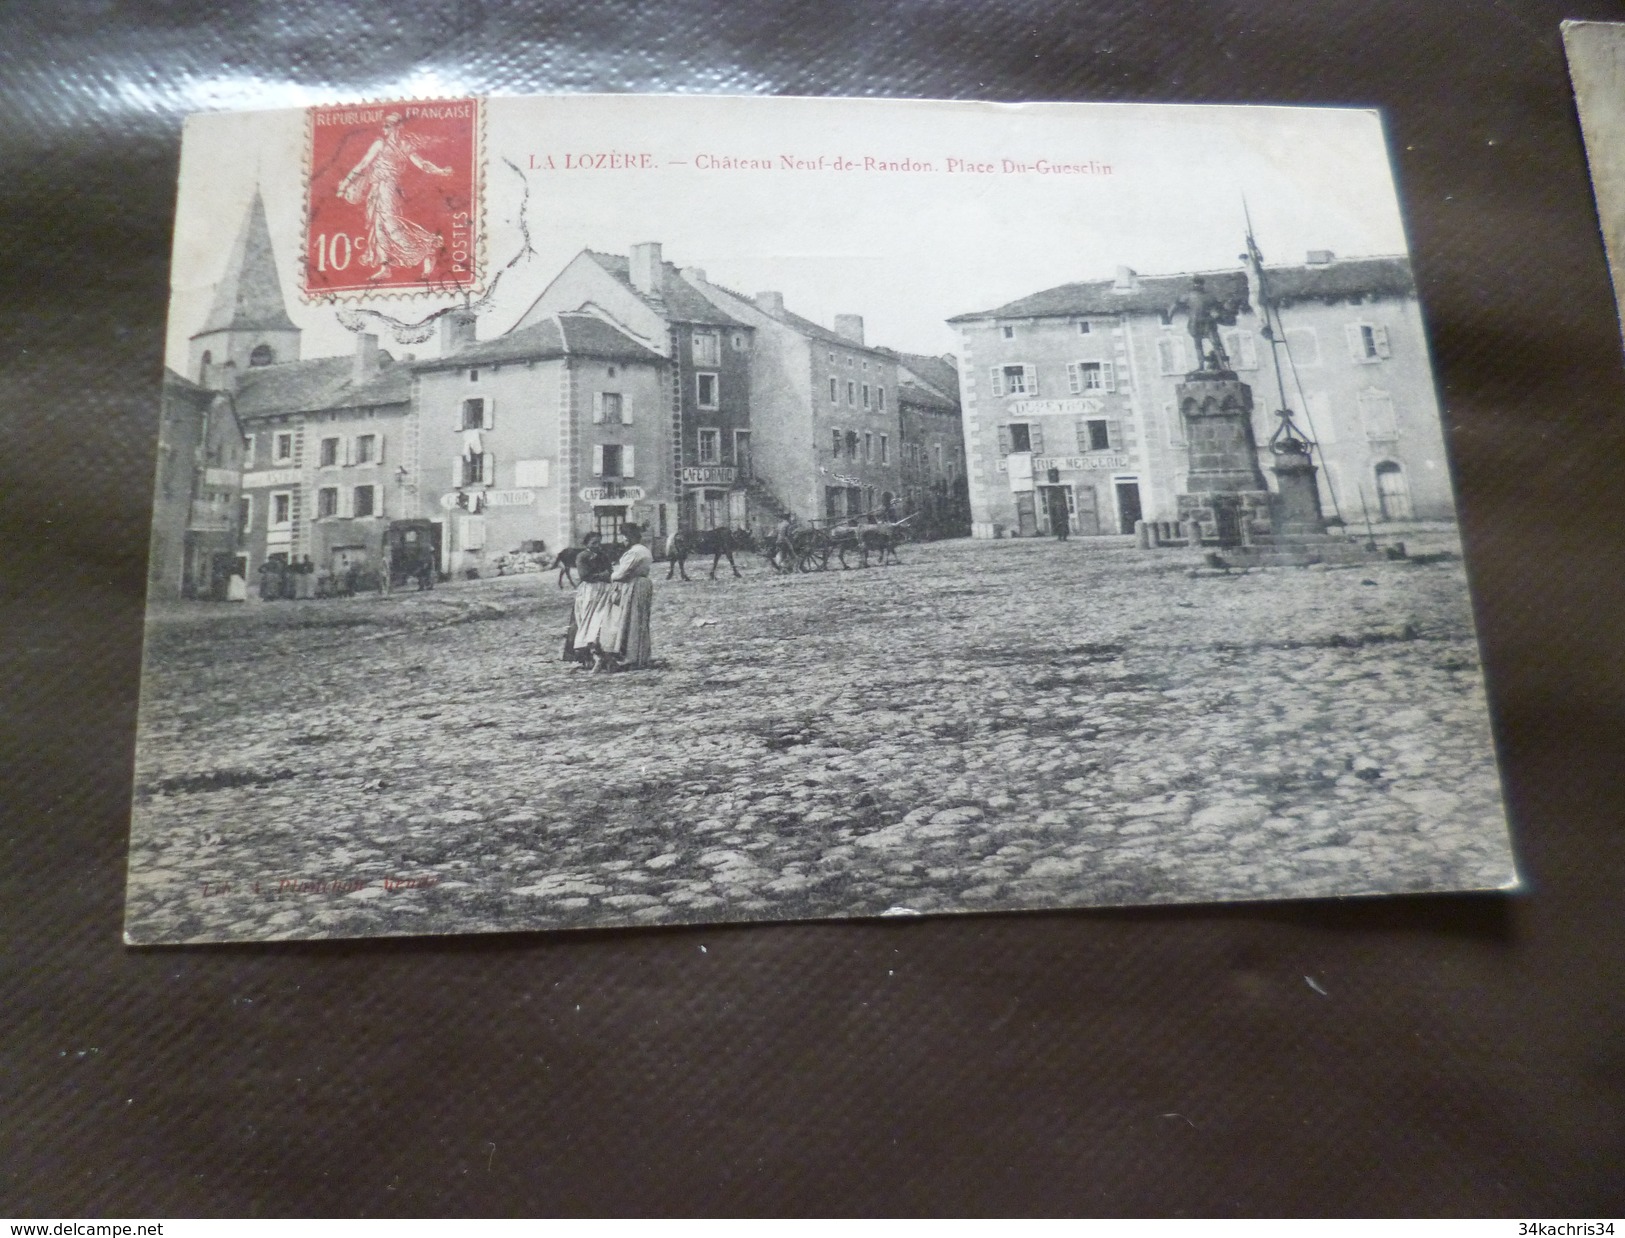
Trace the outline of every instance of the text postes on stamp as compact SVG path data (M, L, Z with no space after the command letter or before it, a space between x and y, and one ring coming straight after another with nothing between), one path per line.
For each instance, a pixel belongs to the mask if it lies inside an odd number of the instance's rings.
M311 108L308 115L304 291L308 297L453 293L477 290L482 273L480 101L471 99L400 102Z

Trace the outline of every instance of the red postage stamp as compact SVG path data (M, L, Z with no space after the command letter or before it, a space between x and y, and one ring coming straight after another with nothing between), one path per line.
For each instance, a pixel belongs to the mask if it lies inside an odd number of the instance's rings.
M304 291L309 297L423 294L470 291L479 287L482 263L481 208L482 155L479 99L400 102L311 108L308 114Z

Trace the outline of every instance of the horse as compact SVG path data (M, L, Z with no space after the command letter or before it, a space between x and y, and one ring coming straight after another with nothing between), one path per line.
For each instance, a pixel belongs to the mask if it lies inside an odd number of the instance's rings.
M686 581L690 579L686 573L686 560L690 554L712 554L710 578L714 580L721 558L726 557L735 578L743 576L734 560L734 549L747 549L748 534L723 526L705 530L679 530L671 539L666 549L670 563L667 580L677 573Z
M558 568L557 587L563 589L567 580L572 588L577 582L573 574L579 556L590 548L583 546L578 547L567 547L559 552L549 568ZM601 543L593 548L606 556L612 564L624 553L625 547L615 543Z

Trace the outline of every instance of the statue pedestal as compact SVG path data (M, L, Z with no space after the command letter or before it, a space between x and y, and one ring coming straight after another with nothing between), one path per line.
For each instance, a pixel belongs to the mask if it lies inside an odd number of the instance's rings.
M1273 530L1276 535L1286 537L1325 534L1326 526L1319 498L1316 467L1305 451L1277 451L1272 469L1277 479L1277 492L1273 517Z
M1186 492L1178 495L1178 516L1193 544L1229 546L1250 545L1255 535L1269 533L1273 528L1270 493L1258 463L1258 450L1252 427L1252 389L1231 371L1193 371L1175 390L1187 441L1189 468Z

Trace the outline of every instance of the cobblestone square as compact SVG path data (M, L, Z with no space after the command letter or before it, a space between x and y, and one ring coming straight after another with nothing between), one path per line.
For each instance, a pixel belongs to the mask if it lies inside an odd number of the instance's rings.
M1514 878L1459 547L1449 532L1407 538L1413 558L1341 570L1290 568L1201 576L1191 551L1139 552L1118 541L957 541L903 547L901 565L780 577L742 559L743 578L656 579L653 671L593 676L558 660L570 592L535 574L343 600L154 607L149 623L136 780L128 933L135 942L331 937L1363 894L1504 886Z

